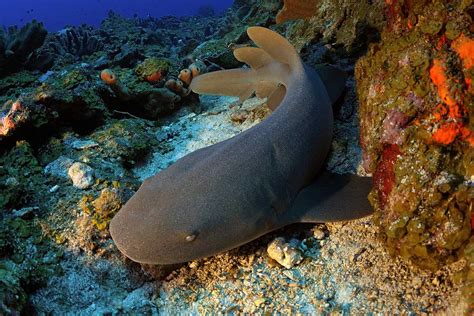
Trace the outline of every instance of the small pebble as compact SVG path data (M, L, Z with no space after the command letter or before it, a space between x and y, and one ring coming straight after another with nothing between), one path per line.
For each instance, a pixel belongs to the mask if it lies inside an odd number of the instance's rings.
M296 246L286 243L283 238L280 237L275 239L268 245L267 250L269 257L273 259L286 268L291 268L300 263L303 259L302 253Z
M199 265L200 264L196 261L193 261L189 263L188 266L192 269L196 269Z
M258 307L266 302L266 299L264 298L259 298L255 300L254 303L257 307Z
M68 171L71 166L74 162L74 160L64 156L60 156L60 157L48 164L44 169L44 173L52 175L61 178L67 178L68 176Z
M319 228L314 228L313 231L313 235L315 239L320 240L324 239L325 238L325 234L324 231Z
M17 210L13 210L13 212L12 212L14 217L17 217L25 219L26 218L33 214L33 212L39 211L41 209L37 206L32 206L34 207L27 207Z
M89 166L83 163L79 162L74 162L70 167L68 171L68 175L73 182L73 185L77 188L82 189L86 189L94 184L94 173L93 169Z
M93 141L89 140L76 140L71 144L72 148L79 150L80 150L97 147L99 144Z
M14 177L8 177L5 182L6 186L13 187L18 186L16 185L20 185L19 184L18 180Z
M60 187L59 185L55 185L48 191L51 193L53 193L57 191Z

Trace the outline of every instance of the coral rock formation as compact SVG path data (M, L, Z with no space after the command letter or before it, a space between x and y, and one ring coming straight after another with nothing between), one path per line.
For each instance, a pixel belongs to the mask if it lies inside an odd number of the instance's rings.
M374 187L370 197L376 212L375 219L390 250L407 258L422 267L435 270L461 257L471 234L471 215L474 197L473 178L474 145L473 141L474 95L471 84L474 74L472 59L473 36L472 19L463 1L423 3L415 3L408 1L390 1L386 3L387 27L383 32L381 42L370 46L368 53L357 63L356 74L359 89L361 141L366 169L374 174Z
M39 23L34 20L27 24L20 29L16 27L11 27L6 30L0 29L0 76L18 71L24 68L26 68L32 57L33 51L40 47L43 43L47 34L47 32L42 23Z

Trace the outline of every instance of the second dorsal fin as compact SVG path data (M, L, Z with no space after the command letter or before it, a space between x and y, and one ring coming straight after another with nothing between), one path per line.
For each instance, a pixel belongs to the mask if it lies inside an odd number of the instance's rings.
M251 68L256 70L274 61L271 56L266 53L263 49L255 47L242 47L234 50L233 52L236 59L249 65Z

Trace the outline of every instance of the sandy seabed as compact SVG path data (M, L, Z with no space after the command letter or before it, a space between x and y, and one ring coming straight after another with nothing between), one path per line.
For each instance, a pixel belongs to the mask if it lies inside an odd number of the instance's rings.
M176 268L163 280L150 280L145 277L137 277L142 271L131 271L129 264L120 259L113 261L70 253L62 263L64 274L52 278L47 286L34 295L32 299L39 312L92 314L111 313L139 313L164 314L189 313L204 314L220 312L225 313L255 313L278 312L284 314L433 314L460 315L464 309L459 284L455 283L456 275L464 268L462 260L433 273L418 269L398 258L391 257L377 238L377 230L370 217L350 222L309 225L292 225L282 230L274 232L240 248L206 259L191 262ZM176 135L167 139L172 149L166 153L156 152L150 161L134 170L137 177L143 179L166 167L188 153L231 137L256 124L269 113L260 99L249 99L241 105L236 103L236 99L224 97L204 97L202 113L182 113L178 119L159 128L156 136L163 139L165 135ZM277 236L289 240L296 237L301 243L305 258L302 263L290 269L283 268L267 256L266 245ZM355 154L349 163L357 164L358 158ZM329 157L329 165L336 165L333 157Z

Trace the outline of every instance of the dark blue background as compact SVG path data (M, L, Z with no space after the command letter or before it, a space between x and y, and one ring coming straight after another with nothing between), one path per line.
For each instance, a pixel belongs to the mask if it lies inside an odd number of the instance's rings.
M67 25L76 25L84 23L96 26L106 17L108 10L112 10L124 16L131 17L136 13L141 17L145 17L149 15L156 17L167 15L172 15L179 16L196 14L199 7L205 4L209 4L213 6L216 12L224 10L232 4L233 0L0 0L0 25L21 25L33 19L43 22L48 30L53 31L61 29Z

